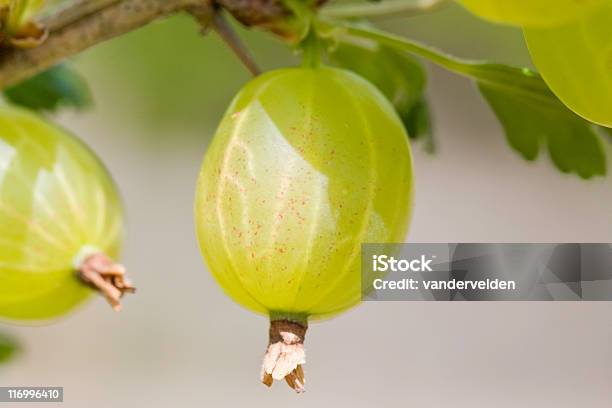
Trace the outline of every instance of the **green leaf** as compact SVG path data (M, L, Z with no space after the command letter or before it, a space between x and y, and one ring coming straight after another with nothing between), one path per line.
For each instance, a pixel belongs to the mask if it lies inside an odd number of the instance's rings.
M36 111L48 111L53 112L63 107L70 107L78 109L89 107L92 103L91 93L85 80L75 71L65 65L58 65L42 73L4 91L5 97L11 102Z
M509 144L527 160L535 160L538 156L542 139L547 130L547 123L541 123L537 120L532 120L533 111L530 106L521 105L520 100L505 92L501 89L485 84L480 84L479 89L495 113L504 128ZM527 121L522 121L525 117Z
M17 343L13 338L1 333L0 334L0 365L12 359L19 350L20 349Z
M587 179L597 175L606 175L606 159L601 140L595 130L595 126L583 120L562 107L555 109L545 104L540 104L507 91L509 88L502 88L486 83L479 83L479 89L492 108L504 128L509 144L527 160L536 160L541 146L546 142L551 157L556 166L562 171L567 173L571 172Z
M420 61L404 53L398 52L390 47L382 46L373 41L339 42L330 56L331 61L338 66L352 71L363 77L375 85L392 103L405 126L410 138L423 140L427 151L432 152L434 147L429 107L425 95L427 80L426 70Z
M552 93L538 73L530 70L489 63L470 63L466 70L476 81L481 92L495 113L504 128L509 144L527 160L535 160L539 152L539 148L542 143L547 143L550 156L556 166L564 173L574 173L586 179L596 176L604 176L607 171L607 160L602 141L596 130L596 126L572 112Z
M506 132L508 140L512 147L528 160L534 160L538 155L542 143L546 142L551 157L556 166L563 172L576 174L583 178L605 175L607 170L607 159L601 138L596 130L597 126L572 112L557 98L539 75L534 71L504 65L459 59L422 44L360 25L345 23L340 25L339 36L347 35L376 41L381 44L422 57L453 72L475 80L481 91L495 112Z

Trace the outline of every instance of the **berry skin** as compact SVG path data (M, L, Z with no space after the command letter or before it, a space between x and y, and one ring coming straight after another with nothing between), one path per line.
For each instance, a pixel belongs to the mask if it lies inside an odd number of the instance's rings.
M463 5L472 12L480 17L497 23L528 27L550 27L566 23L591 11L608 0L460 0Z
M526 42L535 65L547 84L555 94L565 105L583 118L606 127L612 128L612 50L610 42L612 35L612 0L603 6L564 25L547 29L525 28L524 33Z
M108 257L117 259L123 231L123 212L117 190L107 171L93 153L83 144L62 130L51 125L29 112L0 105L0 317L15 320L44 320L65 314L87 299L93 292L90 286L95 286L107 296L118 298L111 286L120 292L130 291L131 287L123 278L121 267L109 261Z
M324 67L315 69L295 68L272 71L253 80L237 95L226 113L204 159L197 187L195 209L197 234L202 252L212 274L230 297L245 307L269 316L274 324L270 333L271 345L282 344L290 349L302 342L307 320L332 316L358 304L361 296L360 249L362 243L402 241L406 235L411 209L413 186L411 154L404 128L393 107L373 85L349 71ZM265 358L264 381L268 386L273 378L282 379L286 373L274 371L275 361ZM294 373L286 379L294 389L300 390L301 368L293 361ZM298 362L303 360L303 352L292 351ZM278 346L273 353L285 355Z

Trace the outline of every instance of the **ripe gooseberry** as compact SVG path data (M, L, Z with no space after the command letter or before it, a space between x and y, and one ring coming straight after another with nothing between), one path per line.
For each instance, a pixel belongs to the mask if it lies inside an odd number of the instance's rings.
M547 84L560 100L574 112L592 122L608 127L612 127L612 47L610 41L612 37L612 2L608 2L603 6L578 18L570 23L556 27L546 29L526 28L524 34L532 59Z
M0 114L0 317L19 320L35 320L52 318L64 314L88 298L93 292L92 287L100 291L116 310L120 307L119 299L123 293L133 291L133 287L124 277L125 272L122 266L111 261L118 257L123 227L123 213L117 190L107 171L93 153L79 141L31 113L20 109L1 106Z
M269 387L274 380L284 379L298 392L303 390L304 378L301 365L305 362L303 343L308 321L335 315L359 303L361 294L360 249L363 242L392 242L402 240L406 235L411 209L413 182L411 155L406 132L392 105L371 83L348 71L326 67L282 69L266 73L247 84L235 98L226 113L204 159L197 187L195 209L197 234L202 252L212 274L228 295L245 307L268 316L271 321L268 349L263 363L262 380Z
M480 17L493 22L512 25L530 27L549 27L565 23L589 12L608 0L460 0L461 3L469 10Z

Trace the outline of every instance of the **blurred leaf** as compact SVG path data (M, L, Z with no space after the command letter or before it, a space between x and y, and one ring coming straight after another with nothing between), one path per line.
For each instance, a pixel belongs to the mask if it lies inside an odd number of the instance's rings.
M388 47L383 46L371 41L362 41L357 43L339 42L330 57L332 62L341 67L352 71L365 78L379 88L382 93L391 101L399 115L410 137L424 141L426 150L432 153L434 147L429 107L424 94L427 81L427 75L424 67L417 59Z
M428 101L423 97L413 106L408 115L402 118L403 121L410 135L417 139L421 139L423 142L423 146L426 152L432 154L436 152L436 144L434 136L431 114Z
M1 333L0 334L0 365L8 361L14 357L14 356L20 349L17 342L13 338Z
M573 172L584 178L590 178L596 175L606 175L606 156L600 139L596 132L594 125L582 119L562 106L551 106L512 92L509 88L497 87L490 83L479 83L479 89L492 108L504 128L509 144L527 160L536 160L542 143L547 143L550 155L556 166L562 171L568 173Z
M49 111L53 112L63 107L69 107L80 109L90 106L92 102L91 94L88 86L85 80L75 71L65 65L58 65L42 73L4 91L6 98L13 103L38 111Z

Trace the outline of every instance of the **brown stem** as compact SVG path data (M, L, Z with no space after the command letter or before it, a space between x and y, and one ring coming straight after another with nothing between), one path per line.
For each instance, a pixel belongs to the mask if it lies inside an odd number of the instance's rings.
M271 322L269 332L269 344L264 359L262 369L261 380L266 386L271 387L274 380L280 380L285 379L288 385L298 393L304 392L305 379L302 365L305 364L305 354L304 343L307 326L294 322L286 320L275 320Z
M260 74L261 71L249 51L220 12L217 12L213 17L211 23L213 28L217 33L238 57L243 64L249 71L252 75L256 76Z
M208 2L201 0L125 0L116 2L105 1L97 1L99 8L81 16L72 9L73 13L66 11L59 15L64 21L65 25L57 24L52 17L45 24L55 28L44 43L37 47L28 49L8 48L0 49L0 89L15 84L49 67L66 58L74 55L98 43L118 36L140 27L158 18L195 7L207 6ZM74 15L74 20L68 19L66 15Z
M121 308L120 300L125 293L133 293L137 290L126 277L126 271L124 266L114 262L103 253L95 253L85 257L81 262L77 272L78 276L87 284L102 294L115 311L119 311Z

